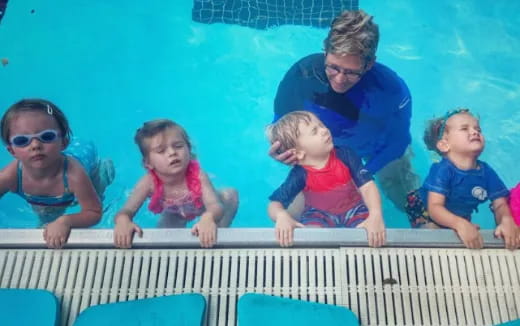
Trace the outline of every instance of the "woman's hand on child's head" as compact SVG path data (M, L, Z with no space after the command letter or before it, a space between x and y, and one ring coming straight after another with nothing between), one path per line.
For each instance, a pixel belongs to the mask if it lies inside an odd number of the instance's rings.
M214 246L216 242L217 236L217 226L212 216L205 216L204 213L199 222L194 225L191 230L192 234L199 237L201 247L206 248L210 248Z
M294 231L293 233L294 228L300 227L304 227L304 225L293 219L290 214L286 211L281 213L276 217L275 234L275 239L279 242L281 247L288 247L293 245L293 237Z
M505 244L505 248L512 250L517 249L520 245L520 228L517 226L512 217L502 217L501 222L495 230L495 236L504 240Z
M116 222L114 230L114 243L116 247L124 249L131 248L133 240L134 233L137 233L139 237L142 237L143 233L142 229L138 225L134 223L128 215L124 214L119 214L115 220Z
M383 219L381 215L377 214L378 215L369 215L366 220L359 224L356 228L365 228L366 232L367 232L368 244L371 247L379 247L383 246L386 242L386 231Z
M71 227L67 222L67 216L65 215L60 217L54 221L46 225L43 234L44 239L46 243L49 248L58 249L63 247L67 241L70 234Z
M269 150L269 156L270 156L276 160L283 163L287 165L294 165L298 163L298 160L296 154L295 149L290 149L282 153L279 153L279 149L281 145L279 141L275 141L272 145Z
M483 239L481 233L479 232L480 226L472 223L462 218L461 221L455 229L456 233L467 248L472 249L479 249L483 248Z

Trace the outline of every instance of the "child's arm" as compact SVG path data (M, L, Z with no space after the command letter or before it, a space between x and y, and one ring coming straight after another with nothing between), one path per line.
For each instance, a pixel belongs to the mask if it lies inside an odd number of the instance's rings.
M209 248L213 246L216 242L217 229L216 220L222 216L223 212L223 208L221 203L213 186L206 173L201 170L200 173L200 179L202 191L202 198L205 210L200 219L199 222L194 225L191 230L192 234L198 236L202 247Z
M17 183L17 161L15 160L7 166L0 171L0 198L6 193L10 191L16 191Z
M505 241L505 248L513 250L519 248L520 242L519 236L520 234L520 230L514 221L506 199L507 198L501 197L496 199L492 201L492 206L495 216L497 227L495 231L495 236L501 238Z
M376 185L374 181L369 181L360 187L359 190L363 200L369 211L369 215L368 218L357 226L359 228L365 228L367 232L369 246L374 247L379 247L385 244L386 240L386 236L385 227L382 215L381 198Z
M293 218L285 208L289 206L300 192L304 189L306 182L306 174L304 169L300 166L294 166L291 170L283 184L271 194L269 198L270 202L268 206L268 214L273 221L275 221L275 237L282 247L292 246L293 242L293 231L295 227L304 227L304 225Z
M275 235L276 239L282 247L292 246L293 242L293 232L294 228L299 227L303 227L305 226L294 219L292 217L280 202L275 201L271 201L268 206L268 214L275 223Z
M430 216L436 223L454 230L467 248L474 249L478 249L483 247L483 239L479 231L479 226L467 220L448 211L445 206L445 196L439 193L428 191L428 212Z
M73 160L69 160L69 165L67 174L69 186L78 201L81 210L77 213L62 215L52 222L46 225L43 234L43 236L49 248L61 248L67 242L71 228L78 227L88 227L94 225L100 220L102 213L102 209L101 204L89 177L79 162Z
M386 235L384 222L382 216L381 198L378 190L371 173L365 168L361 159L355 152L346 147L338 147L336 152L339 158L351 172L354 182L357 186L363 200L369 211L369 215L367 219L358 225L357 227L365 228L367 232L368 242L369 246L374 247L381 247L386 241Z
M141 238L143 233L142 229L132 221L135 214L149 195L152 188L153 182L149 174L147 174L140 179L134 188L130 196L121 210L116 214L114 232L114 243L117 248L129 248L132 246L133 236L136 232Z

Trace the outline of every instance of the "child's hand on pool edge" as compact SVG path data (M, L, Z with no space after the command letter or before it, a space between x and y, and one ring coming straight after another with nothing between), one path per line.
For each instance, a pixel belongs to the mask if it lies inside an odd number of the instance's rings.
M143 232L141 228L131 220L131 218L126 214L118 214L115 220L116 224L114 228L114 243L116 247L121 248L131 248L133 240L134 233L137 233L139 237L143 237Z
M216 242L217 234L217 226L212 215L207 212L201 216L199 223L198 221L192 228L191 231L192 235L198 236L200 241L201 247L206 248L210 248L214 246Z
M71 226L67 222L67 215L63 215L54 221L46 225L43 234L44 239L48 247L54 249L59 249L63 247L67 241L70 234Z

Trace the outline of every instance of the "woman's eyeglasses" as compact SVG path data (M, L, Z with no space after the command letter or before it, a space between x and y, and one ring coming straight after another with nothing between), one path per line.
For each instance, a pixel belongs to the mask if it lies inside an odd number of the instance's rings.
M332 64L325 63L325 68L328 74L332 76L334 76L340 74L340 73L344 75L347 79L352 80L359 80L365 72L364 69L360 71L358 71L347 69L342 68L336 65Z
M58 131L52 129L48 129L35 134L22 134L16 135L10 138L10 145L17 147L25 147L29 145L34 138L38 139L41 143L51 143L55 141L60 137Z

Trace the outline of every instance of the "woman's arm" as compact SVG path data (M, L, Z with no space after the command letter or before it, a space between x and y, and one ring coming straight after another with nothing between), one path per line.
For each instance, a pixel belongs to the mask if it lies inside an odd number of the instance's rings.
M411 143L410 125L411 103L410 101L407 105L396 113L386 121L387 130L381 131L385 133L386 144L366 162L365 167L368 170L373 174L379 171L391 162L402 157L405 153L407 148Z

